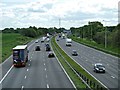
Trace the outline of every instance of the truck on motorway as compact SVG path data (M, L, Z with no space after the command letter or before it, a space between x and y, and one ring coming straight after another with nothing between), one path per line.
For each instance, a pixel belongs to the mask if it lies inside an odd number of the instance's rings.
M42 37L41 43L42 42L44 42L46 38L47 37Z
M26 65L27 60L28 62L28 52L27 45L19 45L13 48L13 65L16 67L25 67Z
M68 39L67 37L66 42L66 46L72 46L72 39Z
M65 38L65 34L63 32L62 37L64 40Z

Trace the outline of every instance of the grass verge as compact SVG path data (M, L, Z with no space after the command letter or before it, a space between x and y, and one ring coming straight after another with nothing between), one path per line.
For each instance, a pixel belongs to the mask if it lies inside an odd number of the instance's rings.
M67 61L72 67L73 68L78 72L82 74L81 75L89 79L89 81L91 81L93 83L95 84L91 84L90 87L94 89L99 86L99 88L106 88L103 86L95 79L89 74L80 66L66 54L57 44L55 40L55 36L53 39L52 37L52 43L54 43L54 44L58 50ZM71 71L69 66L65 63L65 61L60 58L59 53L58 55L56 51L53 46L53 49L55 52L58 58L64 67L65 69L72 79L77 88L85 88L86 87L85 84L83 84L81 80L79 78L78 79L76 74L75 76L73 72L69 72Z
M110 47L109 45L106 49L104 46L105 45L98 44L92 41L92 42L85 39L78 38L73 36L69 37L73 39L71 40L75 40L74 41L79 43L93 48L104 52L115 56L120 57L120 48L114 47Z
M72 70L69 66L63 59L60 55L55 48L54 45L57 47L58 50L58 47L53 37L51 41L52 42L51 44L53 49L58 59L62 65L67 73L68 74L73 82L75 84L76 88L79 90L80 88L86 88L86 85L82 82L82 80L80 80L80 78ZM53 44L55 44L53 45Z
M25 44L31 41L33 38L26 37L21 35L22 34L10 33L2 33L2 62L12 54L12 48L16 46L16 45L20 45Z

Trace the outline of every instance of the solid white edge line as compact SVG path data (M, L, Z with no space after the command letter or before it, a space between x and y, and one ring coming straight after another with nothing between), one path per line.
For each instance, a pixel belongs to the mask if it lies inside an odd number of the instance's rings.
M57 57L54 51L53 50L52 46L51 48L52 50L57 60L57 61L65 74L75 89L77 90L76 86L75 85L65 70ZM51 44L51 43L50 42L50 44Z
M62 49L60 45L56 42L59 47L72 59L80 66L89 74L95 79L102 85L109 90L107 86L106 86L100 81L95 77L88 71L81 65L77 62L69 55Z
M7 76L14 66L12 65L11 67L4 76L0 81L0 85L3 81Z
M29 71L29 69L26 70Z

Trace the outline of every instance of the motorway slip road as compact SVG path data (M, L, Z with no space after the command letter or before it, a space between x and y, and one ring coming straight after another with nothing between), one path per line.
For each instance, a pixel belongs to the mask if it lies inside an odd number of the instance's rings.
M26 66L27 67L19 68L12 67L10 71L6 77L4 78L9 69L12 65L12 56L4 63L2 64L3 76L4 80L1 82L2 86L2 88L22 88L20 89L27 88L74 88L72 84L63 70L59 64L56 58L48 58L48 52L45 51L45 43L40 43L42 42L36 43L35 44L33 40L28 46L29 46L29 60ZM41 49L41 51L35 51L35 47L36 45L40 45Z
M118 58L114 56L110 55L107 54L102 52L86 46L73 41L72 42L72 46L70 47L66 47L66 43L65 39L64 39L57 37L55 37L59 39L59 41L56 40L56 41L61 48L71 57L78 63L83 66L86 70L96 78L106 86L109 88L118 88ZM93 72L93 68L95 63L101 63L105 66L106 70L106 73L97 73ZM78 56L72 56L72 50L77 50L78 54Z

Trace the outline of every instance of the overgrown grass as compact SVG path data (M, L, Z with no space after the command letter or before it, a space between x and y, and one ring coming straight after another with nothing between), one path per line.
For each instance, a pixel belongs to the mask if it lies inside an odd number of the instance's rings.
M96 85L99 85L100 87L103 87L97 80L92 77L90 74L87 73L81 66L78 65L74 60L71 59L67 54L59 47L55 41L55 38L52 39L52 41L58 50L67 61L67 62L69 62L70 65L78 72L80 73L91 81L94 82ZM76 80L79 80L78 78L74 78L74 77L72 77L73 72L72 74L70 72L69 74L72 79L77 87L77 88L81 87L79 83L83 84L80 82ZM65 62L62 59L60 60L61 63ZM69 68L69 66L65 65L64 67L66 67ZM95 88L95 87L93 87L93 85L91 85L91 88ZM55 52L57 52L55 51ZM57 56L59 56L57 55ZM58 57L59 58L59 57ZM64 64L63 64L64 65ZM69 71L69 70L68 70ZM71 75L70 74L71 74Z
M19 34L13 33L3 33L2 36L2 62L12 54L12 48L16 46L16 45L20 45L25 44L28 42L30 42L33 38L26 37Z
M107 46L107 48L103 47L105 46L101 44L97 44L96 42L85 39L78 38L73 36L71 36L72 40L76 41L77 42L85 45L96 49L104 52L115 56L120 57L120 48L116 47L113 47Z

